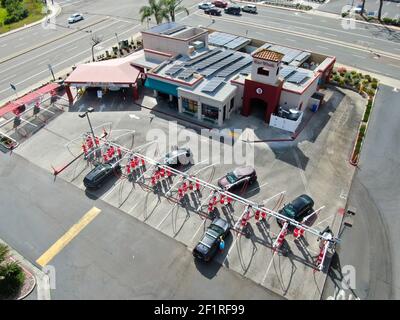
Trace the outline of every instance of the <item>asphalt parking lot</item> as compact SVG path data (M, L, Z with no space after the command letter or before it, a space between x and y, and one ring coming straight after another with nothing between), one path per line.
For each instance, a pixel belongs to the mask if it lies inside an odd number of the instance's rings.
M213 184L222 176L236 167L241 160L253 161L258 177L258 182L242 191L241 195L259 204L282 191L285 196L282 203L277 203L278 196L265 204L267 208L276 210L300 194L307 193L315 200L315 209L324 206L313 223L314 228L322 230L327 226L337 230L341 221L340 209L345 207L346 199L354 170L348 162L356 132L363 111L364 101L356 93L332 89L326 92L327 102L313 117L294 142L242 143L243 156L228 162L222 156L238 154L237 139L233 146L216 140L211 141L206 137L200 137L198 132L180 124L176 125L150 110L131 104L124 109L114 105L110 110L106 104L95 105L95 112L89 115L97 136L101 135L104 129L109 133L109 137L129 149L143 145L151 141L158 141L139 151L152 158L159 159L172 145L189 146L193 151L196 165L186 168L186 172L192 174L197 173L197 177ZM269 218L261 222L250 220L248 238L233 230L227 240L225 252L216 257L217 262L288 299L320 299L326 276L326 272L314 272L314 262L319 253L319 243L314 235L307 234L298 241L289 233L281 250L273 251L271 247L280 230L274 218ZM95 191L84 190L83 178L94 165L79 156L76 161L57 176L81 189L89 198L102 200L184 244L190 250L196 245L211 220L195 211L210 193L205 189L189 193L184 206L161 195L172 187L172 196L176 197L176 183L178 178L163 179L160 194L123 176L116 176L100 189ZM87 120L78 117L78 112L86 109L83 105L61 114L13 151L53 174L53 168L58 170L81 153L82 133L89 131ZM231 207L218 204L216 213L233 224L238 221L244 209L243 205L234 202ZM249 117L246 122L255 124L252 128L257 133L258 118Z

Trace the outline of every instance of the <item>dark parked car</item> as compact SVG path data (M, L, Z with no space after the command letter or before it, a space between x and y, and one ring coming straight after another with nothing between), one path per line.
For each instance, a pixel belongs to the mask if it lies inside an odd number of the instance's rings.
M172 167L177 167L180 165L188 165L189 163L193 163L193 155L190 149L188 148L179 148L177 149L172 151L166 154L163 160L162 159L162 164Z
M220 16L221 14L221 10L217 8L212 8L204 10L204 13L210 15L216 16Z
M194 257L207 262L210 261L217 252L219 248L220 240L221 236L223 240L229 235L230 227L228 222L221 218L215 218L199 242L194 249L192 253Z
M239 15L241 14L241 7L237 5L233 5L231 6L230 6L224 9L224 12L228 14Z
M303 219L305 217L313 211L314 202L312 198L307 195L303 194L294 199L291 203L285 205L279 212L281 214L296 221L301 222ZM284 225L280 219L277 219L278 224L281 228ZM293 229L292 225L290 229Z
M218 180L218 185L222 188L226 190L231 191L243 186L246 181L250 184L254 183L257 179L257 177L256 172L254 168L250 166L245 166L247 167L241 167L237 168L233 171L228 173L224 176Z
M112 176L121 172L121 168L119 164L106 163L102 163L100 164L99 164L86 175L83 181L86 188L95 189L97 189L101 187L104 182L108 180Z

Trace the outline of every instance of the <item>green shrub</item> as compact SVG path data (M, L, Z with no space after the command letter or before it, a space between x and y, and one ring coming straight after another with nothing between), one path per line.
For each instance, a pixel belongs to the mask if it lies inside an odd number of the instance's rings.
M339 81L339 85L342 86L346 85L345 84L345 81L342 77Z
M369 81L367 82L371 82L371 80L372 80L370 75L365 75L365 79Z
M2 278L0 281L0 293L3 297L7 297L12 296L17 294L21 288L25 280L25 275L22 269L17 262L10 262L0 266L0 274Z
M371 84L371 88L373 89L377 89L378 85L376 82L372 82Z
M335 75L333 78L333 79L335 82L339 82L341 78L340 77L339 75Z
M353 70L350 72L352 76L356 76L357 74L357 72Z
M368 121L372 107L372 100L368 100L368 101L364 115L363 119L361 120L364 122L368 122Z

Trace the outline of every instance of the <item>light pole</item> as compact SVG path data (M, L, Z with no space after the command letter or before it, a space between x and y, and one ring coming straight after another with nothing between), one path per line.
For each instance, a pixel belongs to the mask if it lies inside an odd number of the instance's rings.
M91 113L95 110L94 109L93 107L89 107L86 112L79 114L79 117L82 118L87 117L88 121L94 141L96 141L96 139L91 122L90 120L89 113Z
M117 41L118 49L120 49L120 44L119 39L117 33L115 33L115 34Z

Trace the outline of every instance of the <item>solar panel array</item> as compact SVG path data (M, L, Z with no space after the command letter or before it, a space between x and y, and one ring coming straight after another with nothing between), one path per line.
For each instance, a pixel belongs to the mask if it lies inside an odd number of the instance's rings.
M185 79L185 80L189 78L194 74L196 70L192 68L188 68L181 72L178 76L178 78Z
M165 71L165 74L172 76L176 75L177 74L184 69L182 65L175 65L171 67Z
M224 80L224 78L217 77L209 81L201 90L203 92L212 93L219 87L223 84L227 84L226 83Z
M210 76L219 70L225 67L238 60L243 59L243 57L239 55L235 54L234 54L220 61L212 66L207 68L201 72L200 72L203 76L208 77Z
M283 68L281 69L279 74L285 79L289 77L291 75L296 71L296 68L295 67L287 66L283 66L285 67L281 67Z
M242 59L236 62L224 69L220 72L218 74L219 77L226 77L232 74L237 71L246 66L250 66L252 63L252 58L247 56Z
M193 59L192 59L184 64L184 66L192 66L192 65L205 59L222 51L220 50L222 49L216 48L211 50L206 53L202 54L202 55L197 57Z
M225 47L229 49L234 49L239 47L245 44L250 42L250 39L242 37L239 37L225 44Z
M252 69L252 65L250 65L248 66L242 70L241 69L240 74L245 75L249 75L251 73Z
M233 51L230 51L226 50L217 54L210 57L210 58L200 62L200 63L194 65L194 68L199 71L200 70L202 70L232 55L233 55Z
M238 36L224 33L218 32L214 32L209 35L209 44L219 46L223 46L229 42L237 38L238 38Z
M305 72L297 72L291 76L287 79L287 81L293 83L298 84L305 80L305 79L309 77L309 74Z
M301 61L306 59L312 55L308 52L302 52L300 55L296 56L295 61Z
M170 35L177 32L185 29L187 27L182 25L181 26L177 26L167 30L163 32L161 32L161 34L166 35Z

